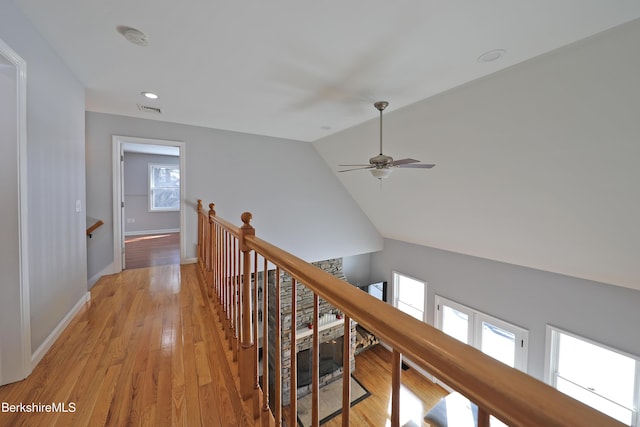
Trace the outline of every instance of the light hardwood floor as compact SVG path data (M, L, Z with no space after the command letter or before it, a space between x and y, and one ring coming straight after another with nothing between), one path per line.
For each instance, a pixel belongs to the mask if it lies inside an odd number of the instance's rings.
M121 274L103 277L91 290L92 300L74 320L26 380L0 387L0 401L13 405L33 403L75 403L76 412L58 413L0 413L0 426L181 426L242 426L257 425L250 416L250 408L239 399L236 363L232 363L222 329L207 300L203 298L196 266L192 264L159 266L125 271ZM356 377L373 395L351 408L352 426L388 426L390 394L389 352L378 346L356 357ZM403 372L404 391L402 397L403 425L409 418L422 427L421 418L444 392L410 370ZM325 425L332 426L341 425L339 416Z
M130 236L125 237L125 261L126 269L131 269L148 267L161 265L180 264L180 233L167 233L163 234Z
M390 426L391 396L391 353L381 345L377 345L356 356L356 368L352 375L369 391L370 396L355 404L350 411L350 423L354 426ZM400 426L423 427L430 425L423 419L427 412L443 397L448 394L445 390L427 380L415 370L411 368L402 372L401 405ZM322 425L329 427L342 427L342 416L338 415ZM284 412L287 419L289 412Z
M170 426L236 426L251 425L241 401L219 337L216 322L200 291L195 266L170 265L125 271L121 274L102 278L91 290L92 300L82 313L78 315L27 380L0 387L0 402L18 403L75 403L76 411L72 413L0 413L0 426L123 426L127 425Z

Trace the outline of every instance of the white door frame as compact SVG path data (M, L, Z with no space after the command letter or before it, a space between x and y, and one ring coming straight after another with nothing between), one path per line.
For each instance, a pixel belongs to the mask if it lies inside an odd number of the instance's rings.
M122 190L122 161L121 155L125 143L142 144L177 147L179 150L180 174L180 255L181 263L185 262L185 211L185 202L184 198L185 192L185 143L180 141L174 141L114 135L112 137L113 156L112 161L113 168L112 172L113 180L113 226L114 260L113 269L114 273L120 273L123 269L123 244L124 240L122 210L123 197Z
M2 360L2 352L0 347L0 384L19 376L21 380L32 372L31 351L31 343L29 273L28 226L27 161L27 107L26 62L0 38L0 55L16 67L16 113L17 121L16 126L17 144L17 162L18 174L17 178L18 192L18 233L19 269L20 273L19 282L19 314L15 324L21 345L11 347L21 362L19 366L13 365L9 367L12 373L11 378L3 372L9 362Z

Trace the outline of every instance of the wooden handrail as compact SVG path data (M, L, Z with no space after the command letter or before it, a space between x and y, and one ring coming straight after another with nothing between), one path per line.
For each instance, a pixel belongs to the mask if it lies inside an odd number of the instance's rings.
M252 233L241 233L240 229L214 216L213 220L223 228L240 239L239 244L243 252L254 251L270 262L276 266L276 290L279 286L279 271L286 271L292 278L293 288L298 281L345 314L345 319L351 318L379 337L394 349L394 368L404 356L477 404L483 417L490 413L511 426L612 426L625 425L573 399L542 382L518 370L511 368L476 349L463 343L379 300L293 255L257 237ZM280 384L276 381L275 411L277 424L280 418ZM276 307L276 348L279 348L279 300ZM393 402L392 420L398 417L398 402ZM252 375L254 370L240 368L240 375ZM244 294L249 298L250 294L244 281ZM250 271L245 268L243 276L248 278ZM280 367L276 358L276 377ZM295 347L295 333L291 339ZM291 408L295 416L295 402ZM242 325L250 331L251 325ZM296 391L292 389L290 394L295 395ZM291 327L295 329L295 318ZM243 347L250 343L243 341ZM248 385L254 382L245 380ZM399 383L399 377L393 382Z
M255 236L247 236L246 244L286 270L295 278L340 310L380 337L393 348L418 365L464 395L483 409L510 425L525 426L621 426L625 425L573 399L542 382L520 371L513 369L476 349L467 345L373 297L352 286L345 286L345 282L277 247Z
M86 235L90 238L91 238L94 231L105 223L102 220L96 219L91 218L87 217L87 222L88 224L90 219L93 223L86 230Z

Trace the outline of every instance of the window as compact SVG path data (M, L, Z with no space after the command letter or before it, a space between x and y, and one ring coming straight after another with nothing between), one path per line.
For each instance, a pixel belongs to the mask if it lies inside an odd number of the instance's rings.
M549 364L547 375L548 382L562 392L630 426L640 427L637 414L640 389L640 359L553 327L547 325L547 336L549 340L548 356Z
M526 372L527 366L528 340L528 331L519 327L442 297L436 296L435 302L436 308L436 327L451 336L465 343L473 346L490 356L512 367Z
M178 211L180 208L180 170L178 165L171 165L149 164L149 211Z
M426 321L425 317L426 311L425 307L426 297L426 283L393 271L393 284L394 306L400 310L412 316L421 321Z

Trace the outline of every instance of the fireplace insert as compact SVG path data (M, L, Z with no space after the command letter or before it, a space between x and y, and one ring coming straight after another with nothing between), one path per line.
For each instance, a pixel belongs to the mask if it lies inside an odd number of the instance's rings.
M320 379L342 368L343 364L343 336L321 343L319 349L319 377ZM308 385L312 383L312 353L311 348L297 352L297 386L300 388Z

